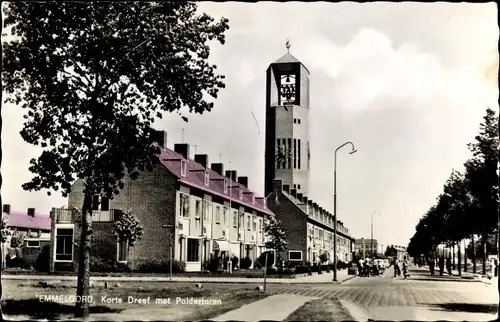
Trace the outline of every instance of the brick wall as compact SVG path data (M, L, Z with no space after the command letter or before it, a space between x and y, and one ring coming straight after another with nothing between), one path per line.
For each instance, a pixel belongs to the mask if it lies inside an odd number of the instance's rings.
M276 214L278 220L280 220L282 227L286 234L287 238L288 248L286 252L283 256L284 260L288 260L288 250L298 250L302 251L304 261L306 260L307 248L307 223L305 214L282 193L279 191L278 196L279 204L275 203L274 195L268 199L267 204L269 209Z
M131 209L145 229L142 239L137 242L135 247L131 247L129 251L129 261L132 265L139 258L153 258L159 260L168 260L169 256L170 245L173 240L173 229L162 228L162 225L175 225L175 213L177 182L177 178L168 171L164 166L156 164L151 172L143 172L136 180L124 179L124 187L114 199L110 201L110 209L117 209L125 211ZM98 244L103 256L116 258L116 238L110 233L111 229L101 228L96 228L104 223L94 224L93 249ZM81 208L83 203L83 184L78 180L72 187L72 191L68 199L68 207ZM80 225L75 225L75 241L79 242ZM78 260L78 247L75 247L75 260ZM102 254L93 251L93 255Z

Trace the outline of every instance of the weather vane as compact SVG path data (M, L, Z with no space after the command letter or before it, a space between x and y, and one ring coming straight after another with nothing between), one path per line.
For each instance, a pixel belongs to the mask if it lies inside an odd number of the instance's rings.
M285 47L286 45L287 51L289 53L291 45L289 40L287 39L286 43Z

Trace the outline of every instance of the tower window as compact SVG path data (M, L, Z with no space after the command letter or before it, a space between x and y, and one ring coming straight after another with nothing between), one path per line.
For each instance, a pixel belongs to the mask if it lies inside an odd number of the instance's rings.
M301 124L301 120L299 119L297 119L297 123L300 124Z
M296 183L295 185L294 183L293 188L296 189L297 187Z
M300 139L298 139L297 152L297 168L300 169L301 167L301 143Z
M294 153L293 157L294 161L293 159L294 166L293 166L295 170L297 167L297 152L296 154L297 148L297 139L294 139L294 145L293 149Z
M297 119L293 118L295 119L293 119L294 123L297 123Z
M299 185L298 183L297 187L300 191L301 188L300 183Z
M290 152L288 155L288 169L291 169L292 161L292 156ZM288 140L288 144L287 148L289 152L290 151L292 147L292 140L290 137Z

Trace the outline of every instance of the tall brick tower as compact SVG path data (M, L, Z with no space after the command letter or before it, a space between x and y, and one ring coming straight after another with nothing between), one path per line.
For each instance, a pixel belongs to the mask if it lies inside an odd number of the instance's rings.
M266 73L266 132L265 155L265 192L266 196L273 192L273 179L281 179L284 185L289 185L291 189L296 189L298 193L308 194L308 189L310 162L309 131L309 111L310 99L309 72L307 68L289 52L290 44L287 40L286 47L288 52L269 66Z

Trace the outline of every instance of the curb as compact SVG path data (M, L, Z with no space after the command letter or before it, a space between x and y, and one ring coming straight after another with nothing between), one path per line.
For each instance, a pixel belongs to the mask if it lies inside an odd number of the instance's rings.
M105 279L98 277L90 277L90 283L105 283L103 282L112 283L137 282L154 282L177 283L195 283L218 284L260 284L264 283L263 278L250 278L246 280L227 280L229 279L220 280L216 279L206 280L196 278L180 280L176 279L171 280L167 277L151 278L145 281L142 277L127 278L123 279L119 278ZM28 277L24 276L17 278L2 276L2 280L33 281L44 281L58 283L78 280L73 276L62 276L55 278L46 278L46 276L30 276ZM324 284L328 285L335 284L341 284L357 276L353 276L339 282L327 281L301 281L294 279L272 280L266 280L266 284L279 284L283 285L298 284Z
M355 275L352 275L352 276L347 278L344 280L340 282L338 282L338 284L342 284L359 276Z

